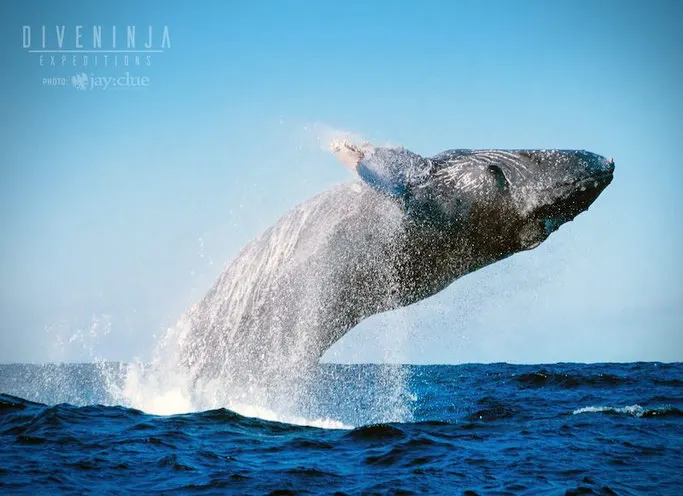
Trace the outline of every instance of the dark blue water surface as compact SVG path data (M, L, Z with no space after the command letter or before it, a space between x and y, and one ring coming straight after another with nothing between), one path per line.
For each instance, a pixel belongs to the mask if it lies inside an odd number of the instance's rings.
M683 494L683 364L634 363L622 364L402 366L406 379L405 392L413 422L362 425L353 429L324 429L247 418L225 409L158 417L120 406L101 406L110 402L102 365L0 365L0 446L0 492L9 494L161 492L227 494L413 494ZM321 365L316 390L318 414L345 422L372 403L382 365ZM353 414L346 410L349 403L357 404ZM341 390L347 401L338 401Z

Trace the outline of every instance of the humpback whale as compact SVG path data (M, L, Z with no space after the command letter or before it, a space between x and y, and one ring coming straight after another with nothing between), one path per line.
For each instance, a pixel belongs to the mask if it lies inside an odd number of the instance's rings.
M449 150L427 158L401 147L381 147L335 140L330 147L339 160L353 171L355 179L323 192L297 206L245 247L225 269L203 299L181 317L178 334L173 337L176 359L196 380L228 382L246 387L301 374L342 336L368 316L416 303L443 290L459 277L518 252L535 248L561 226L588 208L613 179L614 160L584 150Z

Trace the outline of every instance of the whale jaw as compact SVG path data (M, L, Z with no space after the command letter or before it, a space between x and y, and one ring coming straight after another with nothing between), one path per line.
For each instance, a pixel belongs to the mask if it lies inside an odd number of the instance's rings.
M556 188L550 195L552 199L533 209L527 218L519 232L520 251L532 250L537 247L564 224L572 221L580 214L586 211L612 181L613 177L612 171L605 171Z

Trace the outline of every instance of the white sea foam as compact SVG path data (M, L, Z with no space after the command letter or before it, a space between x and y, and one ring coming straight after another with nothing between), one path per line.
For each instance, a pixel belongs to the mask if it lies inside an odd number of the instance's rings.
M243 416L257 418L268 421L298 425L316 427L326 429L353 429L354 427L333 419L325 418L308 419L295 415L283 415L279 414L274 411L267 408L245 404L235 403L231 403L227 408Z
M199 411L195 406L188 392L188 381L176 374L166 374L162 376L151 373L146 373L144 364L130 364L126 369L122 388L117 391L113 392L116 399L126 406L144 411L144 412L156 415L172 415Z
M640 417L648 411L643 407L637 404L623 407L601 406L592 406L580 408L573 411L574 415L586 413L613 413L630 415L636 417Z
M331 418L307 418L298 414L281 413L265 406L252 404L232 399L212 383L198 390L188 378L177 372L160 373L160 369L137 363L128 365L124 373L123 386L117 387L110 381L110 392L117 403L155 415L163 416L197 412L214 409L225 408L246 417L257 418L268 421L327 429L353 429L353 426Z

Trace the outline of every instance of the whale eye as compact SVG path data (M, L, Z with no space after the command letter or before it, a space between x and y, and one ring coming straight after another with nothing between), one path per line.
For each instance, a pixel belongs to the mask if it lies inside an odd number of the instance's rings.
M489 165L488 168L489 173L493 175L497 182L498 187L503 191L507 191L509 187L509 183L504 173L500 167L496 165Z

